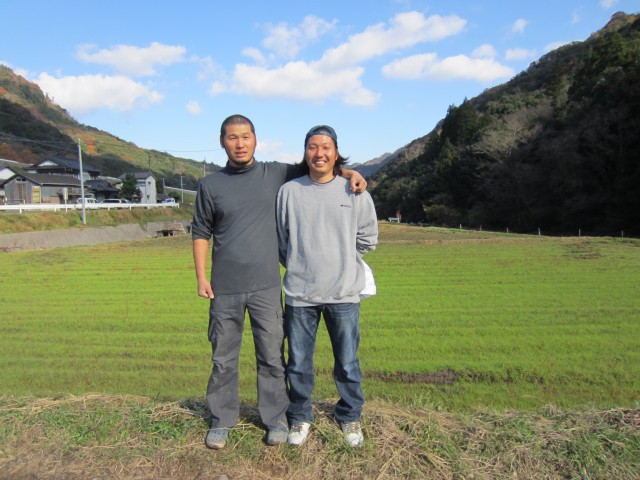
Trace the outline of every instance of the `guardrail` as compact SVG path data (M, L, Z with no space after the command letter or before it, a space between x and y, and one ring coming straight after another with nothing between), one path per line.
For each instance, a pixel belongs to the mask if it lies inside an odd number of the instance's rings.
M7 211L21 213L37 211L41 212L46 211L65 211L82 210L82 205L78 204L20 204L16 205L0 205L0 211ZM138 204L105 204L100 203L96 204L85 204L85 210L112 209L159 208L174 208L179 207L179 203Z

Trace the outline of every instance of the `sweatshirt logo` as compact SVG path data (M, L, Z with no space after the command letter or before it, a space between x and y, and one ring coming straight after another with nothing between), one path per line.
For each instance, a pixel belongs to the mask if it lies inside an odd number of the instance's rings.
M352 208L352 206L350 205L344 204L340 204L340 207L347 208Z

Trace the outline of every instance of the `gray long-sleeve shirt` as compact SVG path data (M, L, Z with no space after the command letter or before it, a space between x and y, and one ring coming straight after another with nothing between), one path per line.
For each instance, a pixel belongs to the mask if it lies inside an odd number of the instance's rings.
M213 243L211 281L214 294L229 294L246 293L280 286L280 276L275 218L275 201L279 189L285 181L296 176L297 168L291 165L274 162L265 163L255 161L250 166L237 169L228 166L203 178L198 186L192 226L192 238L209 240L213 236Z
M377 243L378 227L374 204L368 192L357 194L351 193L348 181L340 176L325 184L315 184L306 176L290 181L281 187L277 200L277 220L280 256L281 262L287 268L283 282L286 304L293 306L308 306L329 303L356 303L360 301L359 294L365 286L364 270L361 257L365 252L374 250Z

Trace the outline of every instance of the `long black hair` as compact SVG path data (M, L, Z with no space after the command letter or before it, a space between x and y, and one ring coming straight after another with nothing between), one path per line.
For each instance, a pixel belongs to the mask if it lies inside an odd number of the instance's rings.
M334 144L335 148L338 153L338 158L337 158L333 168L333 174L336 176L342 176L342 167L348 163L348 157L343 157L340 153L338 149L338 145L337 140L330 136ZM300 175L308 175L310 170L305 158L305 154L300 162L295 164L299 171ZM305 140L305 150L307 143Z

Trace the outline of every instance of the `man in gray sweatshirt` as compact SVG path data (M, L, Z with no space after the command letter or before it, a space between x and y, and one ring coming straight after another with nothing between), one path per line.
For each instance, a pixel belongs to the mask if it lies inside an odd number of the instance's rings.
M257 370L258 408L262 421L268 430L266 442L272 446L287 441L288 427L285 413L288 403L283 351L284 335L278 257L278 244L274 209L277 192L283 183L301 174L296 166L275 162L259 162L253 158L257 142L253 123L244 115L231 115L221 125L220 142L228 157L227 166L203 178L198 186L192 226L193 252L199 296L210 300L208 337L212 345L212 370L207 387L207 400L212 419L205 441L209 448L217 449L225 447L229 429L238 422L240 404L238 388L239 373L238 365L246 312L248 312L254 340ZM348 171L353 189L366 187L366 183L359 173ZM213 237L211 276L207 275L209 240Z
M285 295L285 330L288 340L288 355L287 374L290 390L290 401L287 414L291 427L287 441L294 446L306 442L313 417L311 405L311 398L314 382L313 360L317 331L322 313L331 340L334 357L334 379L340 398L335 407L335 416L340 424L347 442L352 447L361 445L363 441L360 420L364 399L361 383L361 372L357 355L360 336L359 325L359 312L360 292L365 288L365 268L361 257L366 252L374 250L377 243L378 231L375 209L370 195L366 192L355 194L350 191L348 183L339 176L346 159L339 154L336 134L332 127L321 125L311 129L305 139L305 156L299 167L308 174L287 183L279 190L277 201L277 222L281 263L287 268L282 285Z

